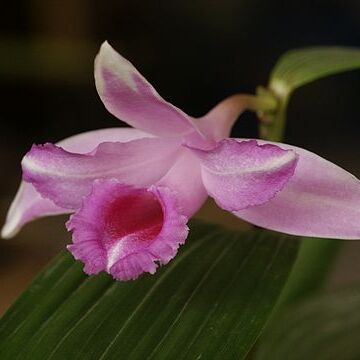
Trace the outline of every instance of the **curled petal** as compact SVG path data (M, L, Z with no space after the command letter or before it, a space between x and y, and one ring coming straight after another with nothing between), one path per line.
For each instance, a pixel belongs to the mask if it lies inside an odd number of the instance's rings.
M56 205L69 209L76 209L80 207L82 198L90 192L93 180L101 178L116 178L122 182L138 186L148 186L162 177L168 170L172 163L179 146L174 139L144 138L123 143L119 142L109 142L101 143L92 153L82 154L72 153L52 144L47 144L39 146L34 146L24 158L22 162L24 180L31 183L43 197L51 199Z
M67 225L68 229L73 232L73 244L67 247L75 257L85 263L84 271L90 274L95 274L101 271L105 271L111 274L115 279L122 280L134 279L144 272L155 273L158 263L165 264L174 257L179 246L184 243L188 233L187 218L180 212L175 195L169 188L158 186L152 186L148 189L136 188L122 184L115 179L94 181L92 192L85 198L81 209L73 215Z
M296 151L299 156L298 164L294 175L289 181L281 192L265 204L234 212L237 216L256 225L266 228L286 233L298 235L330 238L349 239L360 239L360 181L345 170L315 154L303 149L285 144L275 144L283 149Z
M136 69L133 65L119 54L106 42L104 42L95 61L95 78L97 90L101 99L108 111L118 118L126 122L130 125L138 129L157 135L173 136L186 133L194 129L191 118L179 109L164 100L139 72Z
M213 197L219 206L226 210L234 211L261 204L267 202L281 190L293 175L297 161L297 156L295 152L291 150L284 150L277 146L268 144L264 145L259 145L255 140L245 141L238 141L230 139L220 141L217 147L212 150L206 151L195 149L191 150L200 158L202 169L202 178L209 195Z
M70 212L69 210L58 206L48 199L43 198L35 189L32 184L28 183L22 182L8 212L5 224L2 229L1 236L4 238L10 238L16 235L23 225L40 217ZM87 153L92 151L100 142L109 141L119 141L124 142L151 136L149 134L130 128L107 128L83 133L70 137L61 141L57 144L68 151L80 153Z

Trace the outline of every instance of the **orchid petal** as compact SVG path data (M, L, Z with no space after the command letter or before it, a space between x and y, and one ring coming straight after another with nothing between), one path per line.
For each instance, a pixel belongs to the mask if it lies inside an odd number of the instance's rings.
M125 143L117 142L103 142L93 152L85 154L79 154L66 151L61 147L49 144L34 146L24 158L22 162L24 180L31 183L43 197L51 199L56 205L69 209L76 209L80 207L83 197L90 193L93 180L101 178L115 178L124 183L142 187L147 186L155 182L163 176L171 166L179 145L174 139L146 138L129 141Z
M288 150L284 150L275 145L259 145L255 140L245 141L238 141L230 139L220 141L217 147L212 150L206 151L195 149L191 150L200 158L202 169L202 178L209 195L213 197L219 206L226 210L234 211L261 204L267 202L281 190L293 175L297 161L297 157L294 151Z
M237 216L258 226L290 234L308 236L345 239L360 239L360 182L357 178L338 166L309 151L293 146L285 144L274 144L284 149L295 151L299 156L298 164L294 175L288 182L282 191L265 204L234 212ZM268 143L261 140L262 145Z
M98 93L108 111L118 118L126 122L130 125L136 128L156 135L175 136L186 133L194 129L191 118L179 109L164 100L131 63L124 58L119 54L106 42L104 42L95 61L95 80Z
M40 217L60 214L69 212L69 210L58 206L48 199L43 198L35 189L32 184L22 181L8 212L6 220L1 233L2 238L11 238L27 223ZM150 135L135 129L129 128L109 128L86 132L70 137L59 142L58 145L68 151L80 153L86 153L92 151L100 142L109 141L119 141L124 142L145 137L149 137Z

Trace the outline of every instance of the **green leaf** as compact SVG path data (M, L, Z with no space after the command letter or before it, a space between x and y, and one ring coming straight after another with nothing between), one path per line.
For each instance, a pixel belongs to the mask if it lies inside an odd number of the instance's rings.
M332 268L339 252L339 250L343 244L343 241L332 239L308 238L302 238L301 245L298 254L298 256L283 292L281 295L281 301L278 303L293 303L313 294L313 293L321 290L329 272Z
M298 49L285 53L279 60L273 69L270 76L270 89L277 93L289 93L297 88L320 78L334 74L359 68L360 66L360 50L356 48L336 47L314 47L310 48Z
M264 231L236 232L225 230L220 227L192 221L191 235L175 259L152 276L146 275L136 281L122 283L114 281L106 275L87 277L82 273L81 266L66 253L61 254L36 280L0 321L0 356L1 360L52 359L186 359L243 359L259 336L282 290L296 257L299 241L294 237Z
M286 110L290 96L294 90L313 81L330 75L360 68L360 49L355 48L337 47L313 47L309 48L298 49L285 53L276 64L271 73L268 89L260 88L257 94L262 95L268 93L273 94L279 101L277 110L271 114L264 114L263 118L266 119L261 126L261 130L263 137L273 141L279 141L282 139L284 130Z
M288 308L275 318L267 329L259 347L256 360L297 360L310 359L333 360L351 360L360 359L360 348L359 344L360 324L360 287L344 290L334 293L313 297Z

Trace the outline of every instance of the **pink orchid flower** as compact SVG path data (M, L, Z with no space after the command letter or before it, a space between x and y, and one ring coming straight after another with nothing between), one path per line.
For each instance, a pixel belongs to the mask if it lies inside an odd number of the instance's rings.
M289 145L258 140L228 139L232 125L246 106L243 95L235 95L223 101L201 119L194 119L164 100L136 69L106 42L102 46L95 62L95 79L98 93L108 111L133 127L97 130L70 137L56 144L34 145L22 161L23 181L10 209L2 233L5 238L11 237L26 223L38 217L63 213L74 213L66 225L72 233L72 244L67 247L74 256L85 264L84 271L90 275L105 271L118 280L134 279L144 272L155 273L158 264L166 264L175 256L180 245L184 243L188 234L187 220L201 207L209 194L220 207L253 224L285 233L308 236L349 239L360 239L360 182L354 176L328 161L306 150Z

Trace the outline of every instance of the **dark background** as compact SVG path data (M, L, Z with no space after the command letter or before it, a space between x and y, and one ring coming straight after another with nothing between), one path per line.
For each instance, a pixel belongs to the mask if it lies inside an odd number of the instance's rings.
M1 123L0 144L1 178L0 182L1 222L20 181L20 159L33 143L54 142L70 135L88 130L119 125L119 121L106 112L96 92L93 79L93 60L102 41L107 40L123 55L133 62L165 98L191 115L200 116L226 96L238 92L254 93L256 85L267 85L269 72L281 54L290 49L307 46L322 45L360 46L360 0L309 1L299 0L225 0L159 1L109 0L105 1L75 0L51 1L29 0L25 1L2 2L0 14L0 119ZM298 90L293 97L289 106L286 142L307 148L333 161L359 176L360 168L358 142L360 126L360 71L354 71L321 80ZM12 242L0 241L0 313L8 305L45 262L62 248L68 236L62 225L64 218L41 220L29 225ZM332 277L332 282L347 282L352 273L358 273L359 245L348 242ZM236 125L233 136L257 137L257 123L254 114L246 113ZM221 219L229 223L234 222L222 213L217 213L210 204L200 216Z

